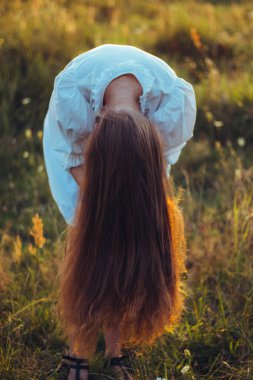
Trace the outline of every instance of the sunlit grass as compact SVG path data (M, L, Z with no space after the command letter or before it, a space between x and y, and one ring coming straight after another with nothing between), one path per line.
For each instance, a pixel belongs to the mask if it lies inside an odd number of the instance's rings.
M201 162L201 154L194 170L188 170L183 163L187 156L188 163L194 165L195 144L199 154L198 143L193 142L182 158L182 164L173 168L174 177L185 216L185 222L188 239L187 266L188 270L187 289L187 308L181 322L173 333L166 333L152 349L138 352L134 363L138 379L147 378L153 379L157 376L168 378L220 379L249 378L247 374L252 370L251 354L252 344L252 333L249 322L253 312L251 300L253 288L252 276L253 196L252 186L253 178L252 168L245 168L238 154L230 147L223 148L218 144L210 162ZM8 284L2 286L4 297L1 308L1 335L2 349L1 370L6 379L19 378L34 378L33 373L45 378L52 372L51 378L61 378L54 371L60 362L60 358L65 342L54 311L57 283L56 272L63 254L63 246L64 236L59 233L57 242L50 240L50 223L44 224L46 240L41 248L38 247L35 255L30 252L29 247L32 242L29 237L30 231L35 229L40 237L45 235L40 226L44 222L34 214L26 228L26 234L23 238L7 236L9 230L5 228L4 249L1 253L2 264L6 272L11 274ZM100 352L91 364L94 371L99 372L102 360ZM12 364L14 360L19 362L14 367Z
M252 265L253 239L252 100L253 13L250 2L213 4L204 2L187 1L179 2L142 1L129 2L127 17L123 3L116 1L101 2L55 1L39 0L26 2L15 0L4 3L1 20L0 51L0 108L1 209L0 224L0 378L11 380L61 378L57 370L66 341L59 325L54 306L57 300L57 272L64 253L65 224L50 193L42 153L42 123L48 104L54 77L73 56L101 43L133 44L160 56L170 63L178 74L193 83L197 98L198 112L194 137L183 150L179 163L172 167L172 174L185 216L185 227L188 240L187 263L187 306L181 322L173 333L166 332L153 348L143 352L137 350L134 364L136 379L154 380L155 376L167 379L249 380L253 378L252 359L253 345L252 314L253 274ZM99 337L98 352L90 366L95 373L101 371L103 338Z

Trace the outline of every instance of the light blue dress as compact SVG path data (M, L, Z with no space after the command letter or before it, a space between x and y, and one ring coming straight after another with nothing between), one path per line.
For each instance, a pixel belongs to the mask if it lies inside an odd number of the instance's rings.
M83 154L85 143L95 124L96 115L103 106L103 96L109 83L118 76L129 73L135 75L142 87L143 92L139 99L141 112L147 116L159 130L165 143L165 157L167 161L167 175L169 176L171 165L176 163L183 148L188 140L192 137L196 119L196 102L195 93L192 85L182 78L178 77L173 69L163 60L135 46L114 44L103 44L81 54L68 63L64 69L56 76L53 90L44 122L43 131L43 148L45 164L51 193L58 207L66 222L71 225L76 210L79 187L68 169L84 163Z

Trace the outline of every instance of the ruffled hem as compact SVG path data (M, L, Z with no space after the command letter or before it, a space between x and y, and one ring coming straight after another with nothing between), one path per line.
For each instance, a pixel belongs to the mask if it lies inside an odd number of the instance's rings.
M154 78L148 69L144 66L136 62L132 59L122 62L118 63L111 67L109 67L102 71L99 77L95 81L93 88L91 91L91 103L96 117L98 113L103 106L103 99L106 88L112 80L121 75L129 73L130 74L134 74L142 86L143 92L139 98L141 111L145 114L147 107L147 95L151 90L153 84Z
M68 170L72 167L76 167L83 164L84 162L84 158L82 154L65 154L63 159L62 161L62 165L65 170L70 171Z

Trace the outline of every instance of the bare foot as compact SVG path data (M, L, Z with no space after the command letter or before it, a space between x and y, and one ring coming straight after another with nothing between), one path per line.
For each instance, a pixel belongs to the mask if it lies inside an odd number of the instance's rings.
M127 369L128 368L123 365L121 366L114 365L116 366L111 366L109 367L111 370L116 376L118 380L134 380L134 379L130 374ZM119 355L114 354L116 355L105 355L106 360L110 360L110 358L115 357L121 356L123 354L117 354Z
M68 379L66 380L75 380L76 378L76 374L78 370L77 368L70 368L68 375ZM89 374L89 373L88 369L80 369L80 373L79 371L80 376L80 380L88 380ZM77 363L71 360L64 359L66 360L64 361L68 363L68 364L77 366ZM78 358L78 356L77 356L72 353L71 352L71 356L74 357ZM88 362L87 362L84 362L79 364L84 365L88 364Z
M84 369L81 369L80 372L80 380L88 380L88 370ZM68 380L75 380L76 378L76 371L78 370L71 368L73 369L70 369L68 377Z

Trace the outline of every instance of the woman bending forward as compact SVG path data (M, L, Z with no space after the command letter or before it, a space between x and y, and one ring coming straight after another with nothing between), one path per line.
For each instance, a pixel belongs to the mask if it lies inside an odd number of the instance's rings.
M122 364L122 351L123 347L152 345L156 339L178 322L184 307L181 277L185 269L185 244L183 218L173 196L169 177L171 165L175 163L187 141L192 137L196 118L196 100L192 85L176 75L175 71L163 60L134 46L128 45L104 44L81 54L72 60L55 78L54 87L44 123L43 148L50 189L60 211L68 225L64 259L61 267L58 310L70 347L69 357L65 357L67 363L73 366L68 372L68 379L88 379L88 360L95 354L98 332L103 332L106 344L105 357L111 368L122 379L134 379ZM83 359L78 370L78 356Z

